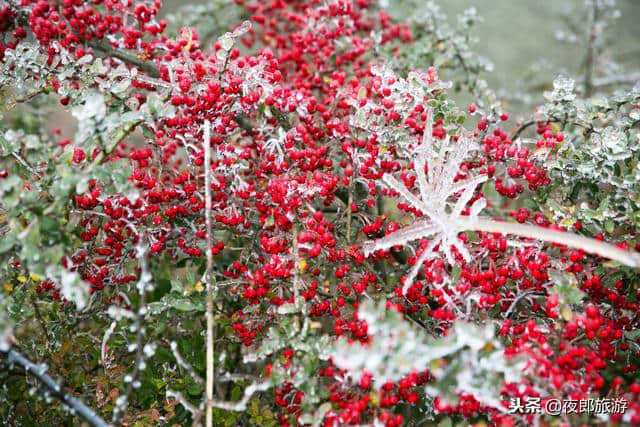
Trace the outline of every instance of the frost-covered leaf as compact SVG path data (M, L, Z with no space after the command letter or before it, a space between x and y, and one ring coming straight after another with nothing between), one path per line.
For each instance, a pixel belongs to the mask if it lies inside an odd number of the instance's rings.
M339 339L333 346L332 360L340 368L346 370L354 381L359 381L365 372L372 375L374 389L380 389L387 381L396 382L412 372L429 369L437 379L426 389L432 396L453 397L457 393L471 393L478 400L490 406L497 407L500 403L499 391L504 381L515 382L520 379L524 363L519 360L516 364L505 359L500 342L496 339L493 325L479 325L462 322L457 322L447 335L439 338L428 337L424 332L403 319L402 315L393 309L387 309L384 301L376 305L373 301L367 301L360 306L358 318L367 322L370 341L365 345L350 342L344 338ZM448 363L438 363L442 358L452 358Z
M81 123L84 121L89 119L100 120L105 117L107 112L106 108L104 95L97 92L89 92L84 99L84 103L73 108L72 113L77 120Z
M549 94L545 94L545 97L549 100L555 102L568 101L572 101L576 98L575 89L575 80L565 76L558 76L553 83L553 91Z

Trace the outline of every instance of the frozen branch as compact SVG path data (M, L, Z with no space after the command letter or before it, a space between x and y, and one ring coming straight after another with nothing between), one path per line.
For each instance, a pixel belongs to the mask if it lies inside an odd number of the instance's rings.
M71 394L63 390L59 382L46 373L46 366L34 364L15 349L10 349L7 353L9 368L13 365L18 365L22 367L26 373L37 379L46 389L47 394L56 398L69 408L71 412L77 415L92 426L97 427L109 427L109 424L102 419L96 412Z
M133 328L136 334L136 339L135 344L130 348L134 348L136 353L133 371L125 377L126 386L124 394L117 398L112 420L114 425L118 425L128 405L128 401L134 389L139 386L138 376L145 367L145 358L151 356L145 353L145 346L143 346L144 334L144 317L146 313L146 299L147 293L150 289L152 276L149 270L147 258L147 249L141 242L136 249L136 254L141 270L139 279L136 285L139 296L139 305L134 317Z
M208 407L210 404L210 406L229 411L245 411L247 404L252 396L256 393L261 391L265 391L271 387L271 381L266 381L262 382L257 382L251 384L245 388L243 398L236 402L225 401L214 399L216 400L209 400L207 403Z
M186 361L179 352L177 343L174 341L170 343L170 347L176 361L181 367L187 371L194 381L201 385L204 385L204 381L197 373L191 364Z
M293 255L294 263L293 280L294 302L297 302L299 293L299 271L300 267L299 262L298 234L298 229L296 224L293 224L293 239L292 243L293 247Z
M640 268L640 254L626 251L619 248L614 245L603 242L599 240L590 238L567 232L563 232L547 228L536 226L517 223L495 221L491 218L481 217L474 218L468 217L460 217L457 222L461 229L494 233L510 234L522 237L560 244L577 249L609 259L630 267L636 268Z
M235 402L212 399L206 401L206 407L216 408L225 410L238 412L245 411L248 403L251 398L255 393L269 389L272 384L268 381L262 382L254 382L245 388L243 396L240 400ZM187 400L179 391L167 390L166 395L169 398L174 398L188 411L192 414L194 420L199 420L202 415L202 410L196 407ZM194 425L198 425L198 421L194 421Z

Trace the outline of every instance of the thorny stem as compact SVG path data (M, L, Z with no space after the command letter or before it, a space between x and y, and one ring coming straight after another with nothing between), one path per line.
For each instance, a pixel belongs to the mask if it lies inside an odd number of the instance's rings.
M93 171L97 166L101 164L105 157L111 154L111 151L116 148L118 144L133 132L144 120L137 120L122 128L115 138L115 143L112 144L109 151L100 151L94 159L89 165L87 169L87 173Z
M200 375L196 372L192 365L185 360L180 353L178 348L178 344L173 340L170 344L170 348L173 354L176 361L181 367L187 371L194 381L201 385L204 385L204 382Z
M92 409L80 400L64 390L59 383L46 373L46 368L42 365L36 365L25 357L18 351L14 349L10 349L7 353L9 367L14 364L22 367L26 373L34 377L46 388L49 395L58 399L65 405L77 414L81 418L92 426L97 427L109 427L109 425Z
M521 124L513 134L510 140L514 141L518 139L525 130L534 125L541 123L562 123L564 128L567 124L582 128L589 132L595 132L592 125L587 125L574 121L571 122L567 121L567 118L561 119L553 116L543 120L530 120L525 122Z
M211 125L208 120L204 122L204 143L205 157L204 161L205 169L205 209L207 257L206 274L207 304L206 321L207 325L206 340L206 397L207 401L206 406L206 427L213 427L213 407L211 403L213 396L215 368L214 361L214 303L212 274L213 266L212 239L212 235L211 212L212 208L211 189L211 154L210 139Z
M39 178L39 175L31 165L25 160L15 151L14 150L11 154L14 158L28 170L35 178Z

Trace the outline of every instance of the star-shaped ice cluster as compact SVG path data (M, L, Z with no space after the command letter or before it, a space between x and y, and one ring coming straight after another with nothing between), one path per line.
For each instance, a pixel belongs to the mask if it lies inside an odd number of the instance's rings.
M403 293L411 286L423 263L428 260L437 257L442 252L450 264L455 264L455 257L451 248L455 248L465 261L471 261L471 254L457 235L466 228L458 221L473 196L477 187L487 179L487 175L479 175L456 181L462 162L468 159L468 153L476 148L471 140L464 134L459 134L456 141L448 134L441 140L435 141L432 134L434 125L429 114L421 142L414 150L414 165L419 191L418 195L413 194L406 186L390 174L384 174L382 179L388 187L399 194L406 202L419 211L426 217L409 226L400 229L380 239L365 242L364 247L365 257L376 251L388 249L399 245L404 246L417 239L430 238L429 244L419 257L409 274L405 279ZM469 217L476 217L486 205L486 199L480 198L474 202L470 208Z

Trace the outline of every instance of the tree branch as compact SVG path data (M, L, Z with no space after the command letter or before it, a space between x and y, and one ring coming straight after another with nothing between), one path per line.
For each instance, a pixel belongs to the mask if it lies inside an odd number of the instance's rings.
M206 314L207 331L206 332L206 389L205 393L206 399L206 427L213 427L213 407L211 403L213 399L213 393L215 381L214 336L215 331L214 316L214 293L212 277L213 264L212 243L212 228L211 213L212 209L211 188L211 144L210 139L211 125L208 120L204 122L204 143L205 157L204 161L205 175L205 210L206 232L206 256L207 260L206 269L206 289L207 293Z
M494 233L511 234L516 236L528 238L560 244L577 249L609 259L634 268L640 268L640 254L626 251L615 246L596 239L589 238L569 232L564 232L542 227L509 222L495 221L491 218L483 217L471 218L473 217L458 217L457 223L462 229Z
M71 394L63 390L59 383L46 373L46 367L43 365L36 365L25 357L15 349L10 349L7 353L9 366L14 365L18 365L22 367L26 373L32 376L45 386L49 395L58 399L73 412L89 424L95 427L109 427L109 424L102 419L95 411Z
M139 57L129 54L124 51L116 49L106 41L102 40L100 41L88 43L94 50L101 52L105 56L116 58L129 65L134 66L147 73L152 77L159 77L160 74L155 65L151 62L139 58Z

